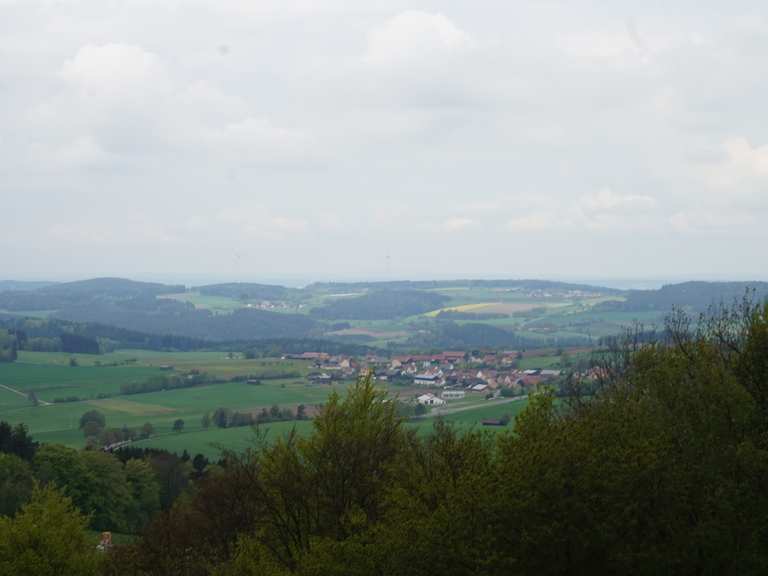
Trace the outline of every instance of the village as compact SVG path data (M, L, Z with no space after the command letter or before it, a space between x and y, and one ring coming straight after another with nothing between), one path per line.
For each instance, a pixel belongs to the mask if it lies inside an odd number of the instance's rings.
M462 400L473 396L488 399L524 397L542 385L557 383L565 371L559 368L530 367L524 369L519 367L523 354L519 351L507 351L483 353L459 351L444 351L439 353L402 355L389 357L372 355L359 357L337 356L321 352L309 352L285 356L286 359L310 361L312 367L307 379L315 383L331 383L337 381L353 379L370 370L377 382L385 382L393 389L399 387L403 390L399 396L409 402L431 408L441 408L451 401Z

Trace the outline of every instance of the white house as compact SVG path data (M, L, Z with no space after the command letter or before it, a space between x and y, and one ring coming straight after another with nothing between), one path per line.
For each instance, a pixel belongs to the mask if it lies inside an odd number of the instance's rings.
M441 395L443 400L454 400L461 399L465 398L465 390L461 389L462 390L449 389L451 390L444 390Z
M445 400L442 399L430 393L426 393L417 397L417 403L427 406L441 406L445 404Z

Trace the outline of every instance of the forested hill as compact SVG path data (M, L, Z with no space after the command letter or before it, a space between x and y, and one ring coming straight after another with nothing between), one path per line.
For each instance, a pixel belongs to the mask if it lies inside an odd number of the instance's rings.
M269 338L302 338L313 335L316 321L304 315L286 314L248 308L235 309L231 314L219 315L185 302L164 297L173 294L185 294L186 286L141 282L116 278L98 278L43 287L35 290L0 292L0 310L24 313L43 312L52 317L77 323L107 325L145 334L178 336L217 342Z
M157 283L149 283L117 278L98 278L86 280L49 285L29 290L14 290L0 291L0 309L14 311L57 310L74 305L80 305L94 301L111 301L141 298L155 298L156 296L185 291L185 287L180 285L168 285Z
M251 283L238 283L226 283L202 286L192 289L202 294L213 296L219 296L236 299L247 300L282 300L298 298L304 294L302 290L278 285L274 285Z
M657 290L633 290L627 291L623 302L618 301L606 302L599 307L603 310L645 311L649 310L668 311L675 307L685 308L693 311L702 312L711 306L722 303L729 304L749 294L753 299L760 300L768 298L768 282L714 282L692 281L683 283L664 286Z
M313 314L321 318L330 319L348 319L371 320L399 318L424 313L442 307L449 299L445 296L434 292L414 290L376 290L357 297L338 299L313 310Z
M457 279L459 280L387 281L361 282L320 282L309 285L306 290L314 290L350 292L361 290L434 290L450 288L473 288L539 290L552 290L590 292L605 294L621 294L621 290L593 285L534 279L504 279L494 280L472 279Z
M244 308L236 310L229 314L216 314L208 310L196 309L192 305L166 299L158 299L151 301L93 304L67 308L56 313L57 317L78 322L105 323L135 331L157 334L170 334L216 341L247 340L265 338L298 338L312 335L316 321L306 315L284 314L262 310Z
M27 291L47 287L55 284L54 282L40 281L24 281L4 280L0 280L0 293L8 291Z
M485 280L318 283L300 289L257 283L222 283L193 288L117 278L98 278L87 280L29 287L22 284L3 283L13 289L0 290L0 312L65 320L81 324L110 326L146 335L179 337L216 343L281 338L296 339L321 338L428 349L435 347L519 347L575 345L591 342L593 336L616 335L638 316L656 322L675 306L699 313L713 304L728 303L749 293L753 299L761 300L768 296L768 282L690 282L665 286L657 290L618 290L589 285L537 280ZM603 317L601 312L629 312L617 320Z

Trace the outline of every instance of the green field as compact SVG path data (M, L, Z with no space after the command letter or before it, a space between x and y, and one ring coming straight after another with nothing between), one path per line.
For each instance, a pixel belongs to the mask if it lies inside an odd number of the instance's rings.
M0 364L0 383L25 393L34 391L41 400L51 402L56 398L75 396L82 398L96 398L98 394L119 394L120 385L143 382L153 376L162 373L158 368L139 366L126 366L108 367L82 366L70 367L66 365L29 363L23 359L19 362L8 364Z
M0 383L16 391L0 387L0 419L15 424L24 422L37 440L82 448L86 440L78 428L80 415L89 410L97 409L105 415L108 428L138 428L148 421L155 427L156 436L137 444L179 451L201 452L214 457L222 447L237 449L244 447L253 436L250 428L202 429L202 416L220 407L242 412L257 412L273 405L294 410L300 403L310 407L323 404L333 390L343 393L351 382L338 383L333 386L310 383L306 380L308 362L273 359L247 360L243 358L230 359L222 352L171 353L124 350L98 356L76 355L77 366L69 367L70 354L22 352L17 363L0 365ZM178 371L197 369L224 379L245 375L270 375L257 385L239 381L224 381L194 387L120 396L120 386L125 383L141 382L152 376L169 373L159 367L171 365ZM444 416L446 420L461 426L476 425L482 419L518 411L523 404L493 405L479 396L472 396L450 404L451 408L470 406L472 410ZM276 422L266 426L272 436L290 431L295 426L302 434L310 429L310 422ZM407 424L427 431L433 423L431 418ZM60 403L45 403L62 396L80 396L80 401ZM176 433L171 429L176 419L185 420L184 432ZM37 407L25 396L34 390L42 402ZM392 390L393 394L410 391L398 387ZM108 398L98 398L98 394L110 394Z
M223 429L212 428L208 430L197 430L179 433L170 432L150 439L135 442L134 446L159 448L180 453L184 450L194 454L200 452L210 458L217 458L223 449L239 451L248 448L257 440L257 436L250 427ZM480 424L483 419L493 419L508 415L513 418L523 410L527 404L525 400L504 404L483 400L475 403L478 408L440 417L445 421L463 430L480 429L495 433L512 429L512 423L505 427L484 427ZM300 434L309 434L313 424L309 421L272 423L258 428L260 433L266 433L267 440L287 435L293 430ZM435 423L435 417L430 417L409 422L405 425L414 429L420 434L429 434Z
M171 431L175 419L183 419L188 430L200 429L203 414L221 407L239 411L255 411L275 405L294 408L300 403L311 405L324 402L333 389L327 385L309 385L305 378L308 369L307 362L272 359L247 360L243 358L229 359L224 352L166 353L132 350L124 350L102 355L73 355L58 353L22 352L18 362L0 366L0 404L0 419L15 424L24 422L38 440L80 447L84 445L84 438L78 428L79 418L86 411L95 408L104 413L109 427L139 427L146 422L151 422L159 434ZM177 373L196 369L223 380L239 376L265 377L260 385L228 381L189 388L130 395L119 395L121 384L144 382L151 377L170 372L159 367L173 365ZM52 403L54 399L76 395L78 402ZM26 395L33 390L41 402L35 407ZM77 366L69 366L70 358L76 358ZM335 388L342 391L347 384L343 383Z

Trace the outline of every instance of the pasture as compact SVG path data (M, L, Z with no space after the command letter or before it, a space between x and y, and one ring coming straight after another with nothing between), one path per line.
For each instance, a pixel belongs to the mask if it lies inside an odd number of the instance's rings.
M146 366L118 366L114 367L80 366L71 367L63 364L49 363L39 364L26 361L30 354L22 354L22 360L12 364L0 364L0 384L7 386L25 393L34 391L41 400L52 402L56 399L74 396L82 399L95 398L100 394L118 394L121 385L144 382L151 377L162 373L159 369Z
M138 441L137 445L155 446L177 451L199 452L215 457L223 447L237 450L246 446L254 436L249 427L223 429L202 427L203 415L220 407L235 411L256 413L273 405L294 410L300 403L310 407L324 403L333 390L343 394L351 382L341 382L333 385L309 383L304 377L309 369L306 362L271 359L248 360L241 358L230 359L222 352L171 353L124 350L98 356L76 355L77 366L69 367L70 355L64 354L23 352L18 363L0 365L0 383L20 393L0 387L0 419L15 424L24 422L38 441L84 447L85 439L79 428L79 417L88 410L97 409L105 415L108 428L139 428L148 421L155 428L155 435L149 439ZM223 381L192 387L128 395L118 395L120 384L140 382L148 377L169 373L159 367L173 365L177 371L196 369L228 378L234 376L267 374L271 376L290 375L261 380L261 384L249 384L244 381ZM483 418L499 416L504 413L517 413L519 404L495 405L479 396L472 396L465 400L450 404L450 408L469 407L467 411L446 415L445 419L460 426L478 425ZM295 428L301 434L310 429L310 422L272 422L263 426L271 438ZM41 400L48 401L58 396L79 395L83 400L64 403L33 405L25 395L33 389ZM407 423L421 432L432 427L433 418L428 418ZM391 393L409 397L414 391L409 388L395 387ZM185 420L183 432L173 432L173 422L178 419ZM97 398L100 393L113 394L106 398Z
M310 433L312 429L312 421L301 421L297 422L282 422L272 423L257 427L258 436L251 427L228 428L224 429L212 428L207 430L197 429L179 433L169 432L144 440L134 442L134 446L159 448L179 453L186 449L190 454L201 453L210 458L216 458L220 456L223 449L239 451L254 445L259 435L264 434L267 441L286 436L293 431L301 435ZM481 423L482 419L498 419L508 414L512 419L524 409L527 404L526 400L502 404L494 401L473 402L473 409L438 417L462 430L480 429L495 433L513 429L512 420L507 427L483 427ZM432 431L436 418L432 416L410 421L404 425L415 430L420 435L428 434Z
M121 350L103 355L74 355L61 353L21 352L19 362L0 365L0 419L15 424L24 422L38 440L82 447L85 441L78 428L80 415L91 409L97 409L105 414L108 427L119 428L125 426L137 429L146 422L152 423L159 435L171 431L175 419L183 419L188 430L200 429L203 415L220 407L243 412L270 408L273 404L294 409L299 404L311 405L324 402L333 389L343 391L348 383L340 383L334 388L327 385L309 384L304 377L308 371L307 362L264 359L229 358L224 352L155 352L139 350ZM152 376L198 370L223 381L194 387L120 396L120 387L124 384L143 383ZM246 376L263 379L259 385L224 380ZM33 390L42 402L35 407L26 395ZM78 401L52 403L55 398L78 397ZM71 357L75 359L77 366L69 366ZM161 367L174 366L173 371Z

